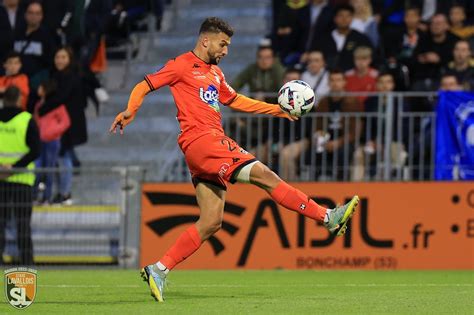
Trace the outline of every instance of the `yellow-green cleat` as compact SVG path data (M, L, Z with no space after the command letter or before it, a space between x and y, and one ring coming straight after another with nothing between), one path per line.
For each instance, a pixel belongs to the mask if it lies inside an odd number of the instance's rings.
M152 297L154 297L156 301L160 302L164 302L164 289L166 281L166 274L161 271L154 265L149 265L141 269L141 276L144 281L147 282L150 288Z
M351 201L346 204L341 206L337 206L337 207L327 212L325 217L324 224L329 231L333 234L340 236L345 234L347 228L347 224L355 211L357 206L359 202L359 196L354 196Z

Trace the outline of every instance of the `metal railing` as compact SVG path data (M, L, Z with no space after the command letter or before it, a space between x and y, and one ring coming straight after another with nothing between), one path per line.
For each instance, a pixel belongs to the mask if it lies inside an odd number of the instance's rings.
M364 111L364 106L357 112L336 111L332 112L322 112L317 109L306 115L297 122L290 122L284 119L260 115L232 112L223 112L223 124L226 134L287 180L298 181L387 181L434 180L434 166L436 127L435 111L437 92L398 92L383 94L362 92L331 95L343 97L372 97L376 105L371 111ZM186 181L190 178L182 154L163 170L162 179L173 181ZM337 143L337 150L332 149L334 139ZM268 93L267 97L276 95Z
M113 265L125 267L136 266L138 259L138 248L140 208L140 185L144 177L143 171L135 167L115 167L111 168L45 169L37 169L32 172L27 170L15 170L18 179L25 178L33 173L37 176L34 186L25 185L21 180L14 183L4 179L0 181L0 253L4 264L75 264ZM72 180L71 198L54 198L47 200L42 199L45 188L41 178L45 175L58 176L71 171L75 173ZM53 186L53 197L60 189L56 182Z

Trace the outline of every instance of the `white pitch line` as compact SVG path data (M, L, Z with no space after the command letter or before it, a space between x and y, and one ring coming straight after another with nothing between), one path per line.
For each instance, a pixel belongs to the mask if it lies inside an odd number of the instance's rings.
M373 283L365 284L350 283L346 284L286 284L282 285L262 284L245 285L231 284L173 284L172 287L177 288L181 287L186 288L236 288L270 287L474 287L474 284L459 284L437 283L411 284L406 284L402 283L396 284L379 284ZM50 285L43 285L39 284L38 287L65 288L98 288L107 287L130 288L134 288L143 287L140 285L76 285L72 284Z

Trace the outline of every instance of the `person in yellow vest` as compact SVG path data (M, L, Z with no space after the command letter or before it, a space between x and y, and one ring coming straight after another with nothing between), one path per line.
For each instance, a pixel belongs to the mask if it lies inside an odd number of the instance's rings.
M19 89L13 85L5 90L3 98L3 108L0 108L0 264L4 264L3 257L6 240L5 232L7 221L12 215L15 219L17 231L17 242L19 250L18 264L23 265L33 265L33 248L30 225L32 213L32 193L35 177L33 172L35 159L40 155L40 141L38 128L31 114L21 110L21 94Z

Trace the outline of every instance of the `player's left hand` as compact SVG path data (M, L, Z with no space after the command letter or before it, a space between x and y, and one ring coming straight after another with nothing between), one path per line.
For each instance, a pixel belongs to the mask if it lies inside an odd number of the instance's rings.
M117 133L116 132L118 126L120 130L120 134L124 134L124 128L133 121L134 117L128 110L122 112L117 115L109 130L109 132Z

